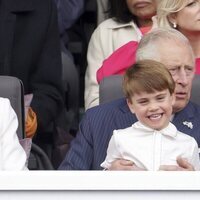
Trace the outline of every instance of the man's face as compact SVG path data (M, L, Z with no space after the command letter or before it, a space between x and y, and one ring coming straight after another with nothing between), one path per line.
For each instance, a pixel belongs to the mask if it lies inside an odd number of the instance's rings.
M191 93L192 83L194 76L195 70L195 66L194 59L190 50L188 47L184 45L177 42L171 41L164 41L160 43L159 47L159 51L161 56L160 58L160 62L161 62L166 65L166 66L169 70L174 80L176 85L175 90L175 96L176 98L175 103L173 107L173 112L177 112L183 109L187 104L190 99Z

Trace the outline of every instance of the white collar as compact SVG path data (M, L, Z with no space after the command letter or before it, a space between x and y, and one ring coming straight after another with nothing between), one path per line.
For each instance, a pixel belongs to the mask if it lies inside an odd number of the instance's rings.
M170 122L167 127L166 127L163 129L158 131L144 125L139 121L138 121L132 125L133 128L134 126L134 128L142 130L145 136L146 135L153 134L155 132L161 133L161 134L175 138L177 135L177 128ZM139 134L141 134L140 132Z
M115 29L125 27L132 26L133 27L138 28L136 24L132 21L125 23L120 23L114 20L115 23L110 24L109 23L108 28Z

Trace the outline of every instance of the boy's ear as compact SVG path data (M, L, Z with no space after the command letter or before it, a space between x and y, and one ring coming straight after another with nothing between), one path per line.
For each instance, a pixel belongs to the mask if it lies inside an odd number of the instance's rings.
M173 23L177 24L176 21L177 16L176 13L173 13L169 15L168 18L168 19L171 24L175 24Z
M129 99L126 99L127 103L128 106L131 112L134 113L134 109L132 103Z

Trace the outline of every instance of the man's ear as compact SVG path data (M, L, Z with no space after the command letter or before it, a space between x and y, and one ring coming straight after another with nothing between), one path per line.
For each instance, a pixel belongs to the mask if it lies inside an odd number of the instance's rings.
M126 98L127 104L131 112L134 113L134 109L131 101L127 98L127 100Z
M174 92L172 95L172 105L173 107L176 101L176 97Z
M176 13L173 13L171 14L167 17L169 22L171 22L169 23L173 25L174 23L177 24L176 20L177 22L177 17Z

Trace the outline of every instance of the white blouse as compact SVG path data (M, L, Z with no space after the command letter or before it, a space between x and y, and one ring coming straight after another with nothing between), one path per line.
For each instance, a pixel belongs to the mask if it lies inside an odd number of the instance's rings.
M13 109L10 104L9 100L5 98L0 98L0 170L27 170L26 165L25 167L26 159L26 154L19 142L18 136L17 136L16 132L18 125L18 120L16 115Z
M190 136L178 131L175 126L171 123L165 128L160 131L154 130L150 128L145 126L141 122L137 122L128 128L119 130L115 130L109 144L107 151L107 155L105 161L100 166L104 168L109 168L112 162L117 159L124 159L132 161L139 167L148 170L155 171L159 170L160 165L177 165L176 160L178 156L185 158L194 166L195 170L200 170L200 164L198 150L198 146L194 138Z

